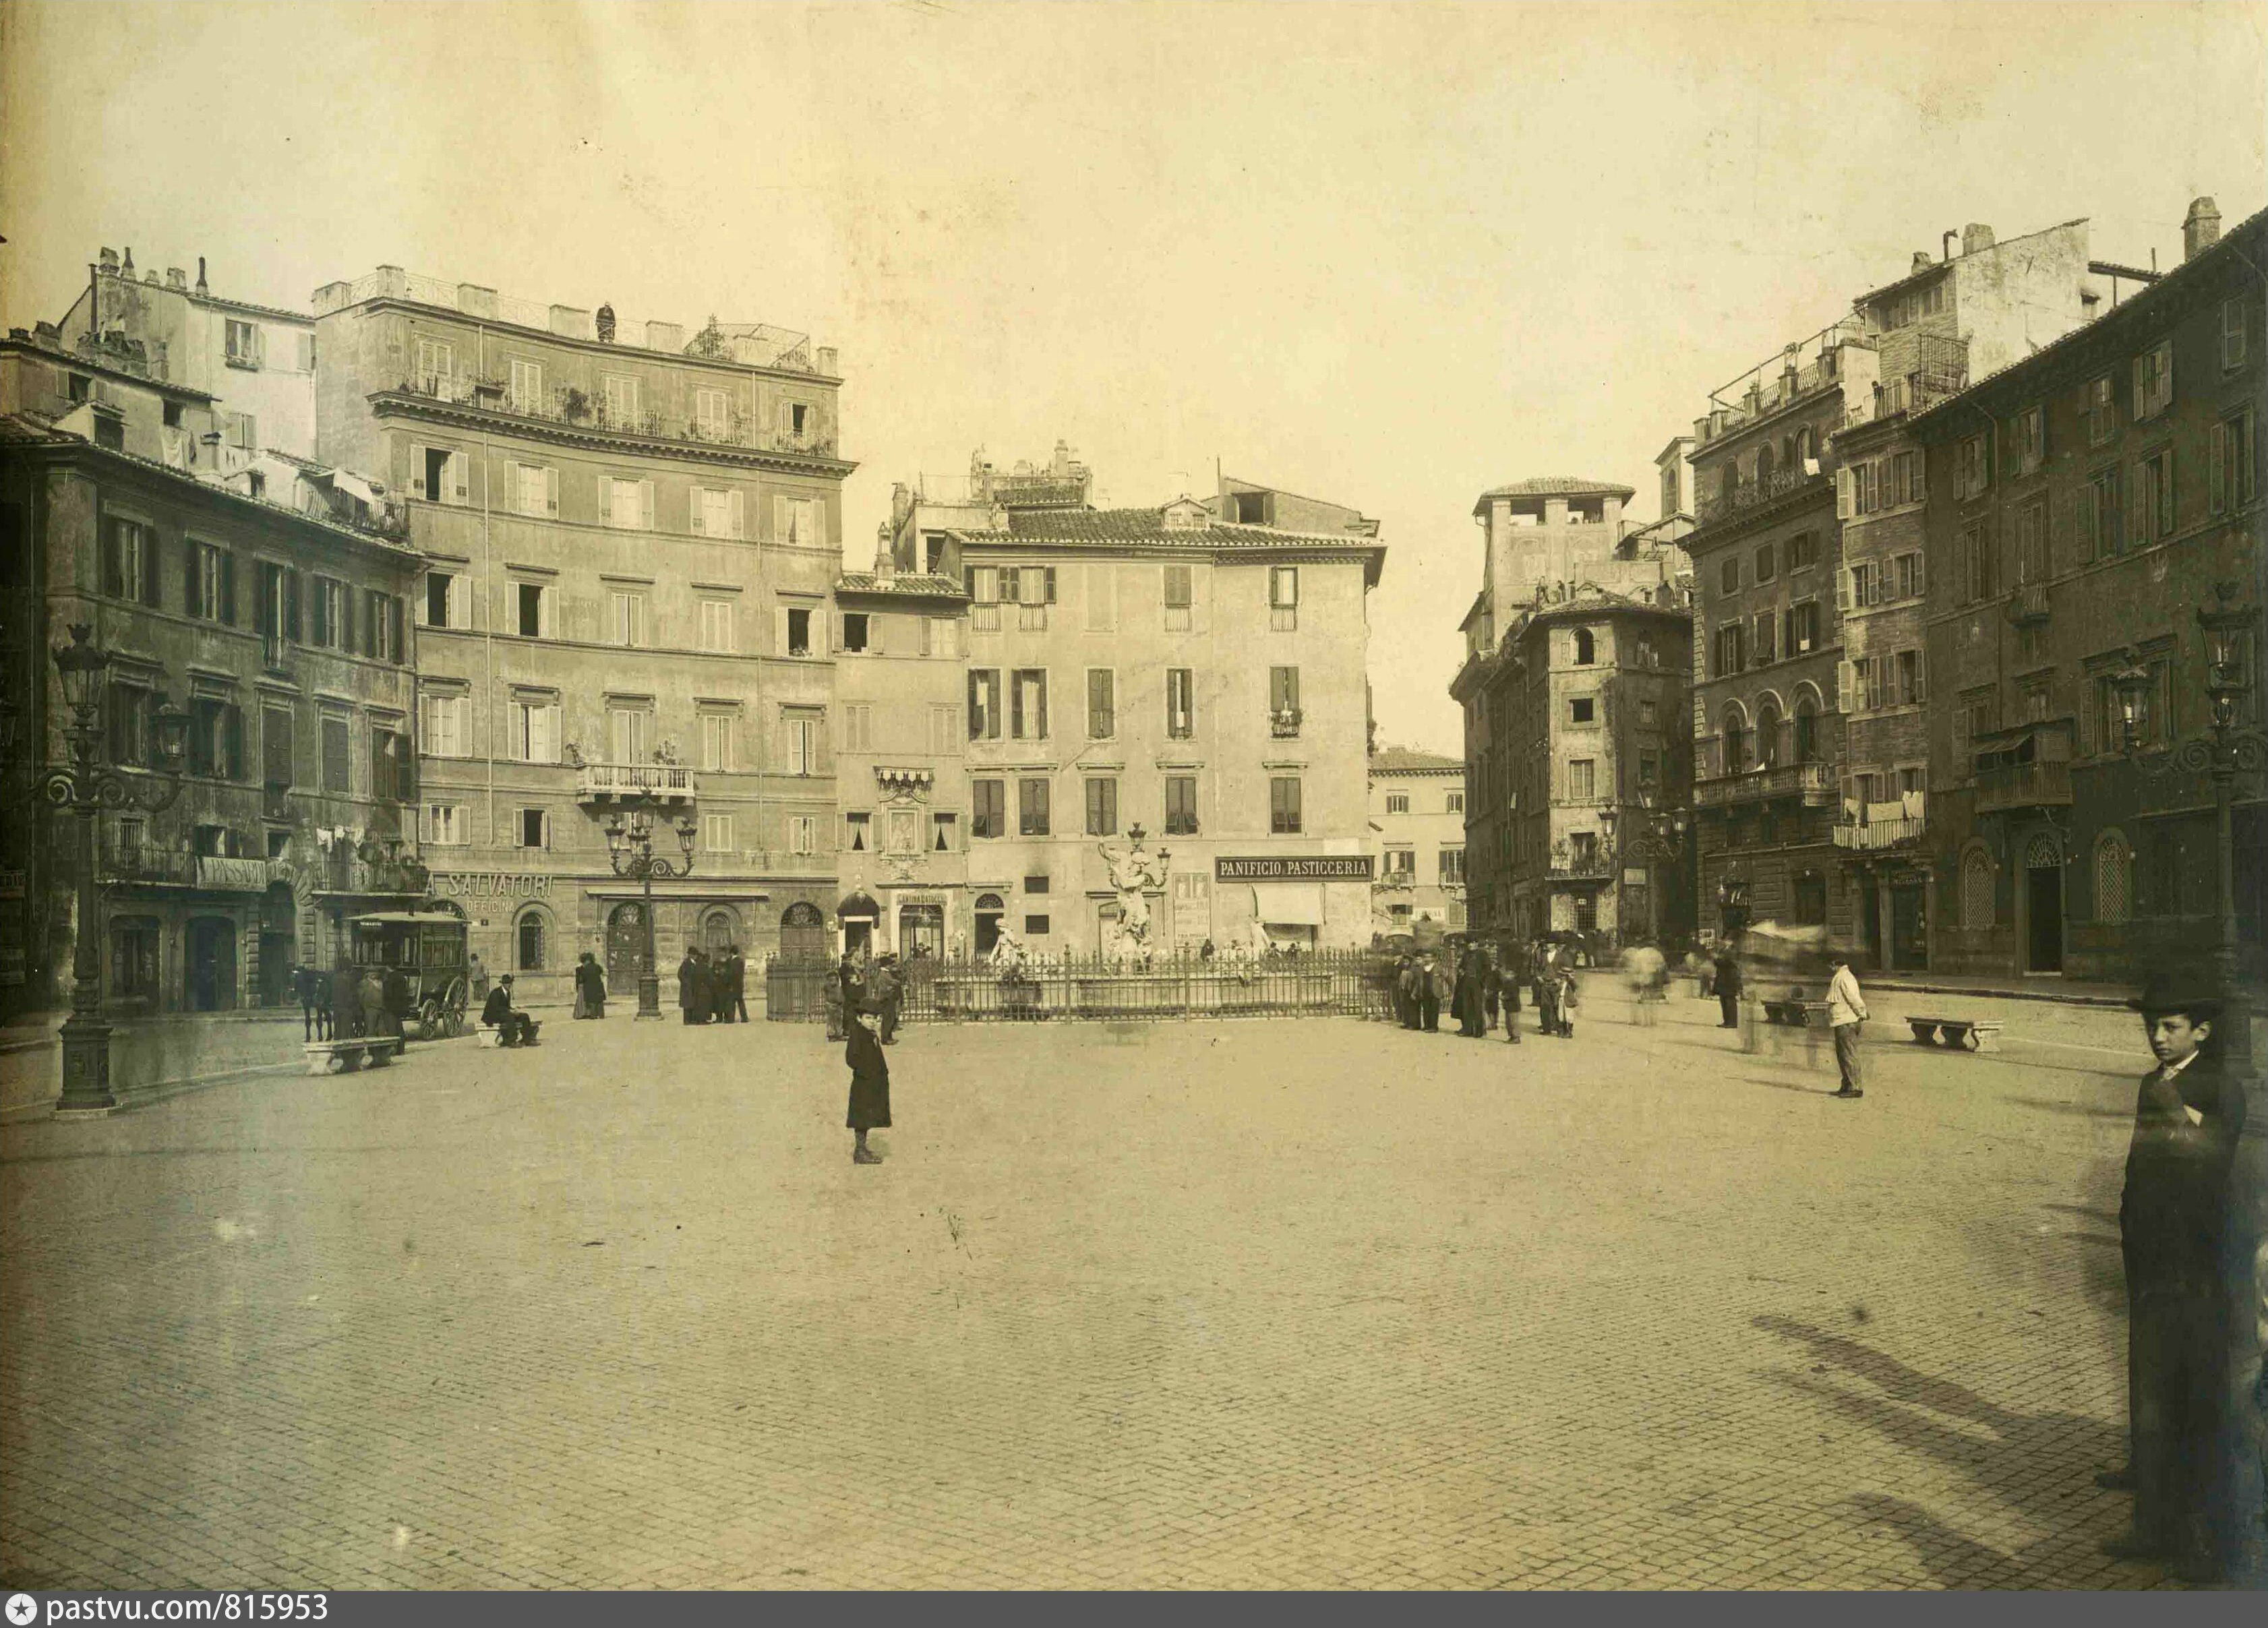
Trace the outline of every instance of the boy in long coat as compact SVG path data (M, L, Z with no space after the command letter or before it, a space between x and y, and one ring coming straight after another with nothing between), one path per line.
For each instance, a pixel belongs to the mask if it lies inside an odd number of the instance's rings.
M867 1146L869 1130L891 1127L888 1064L874 1032L875 1013L864 1007L850 1014L844 1059L852 1074L845 1125L855 1132L853 1163L877 1164L883 1160Z
M2119 1216L2129 1312L2130 1463L2097 1478L2104 1485L2134 1491L2133 1529L2102 1547L2116 1557L2170 1561L2185 1581L2217 1579L2237 1536L2222 1518L2229 1448L2231 1325L2228 1289L2232 1175L2247 1109L2243 1082L2226 1070L2211 1039L2222 1006L2219 992L2157 975L2136 1002L2159 1065L2140 1081Z
M679 994L682 1022L687 1025L704 1024L710 1020L711 1005L706 966L696 949L688 949L678 970Z

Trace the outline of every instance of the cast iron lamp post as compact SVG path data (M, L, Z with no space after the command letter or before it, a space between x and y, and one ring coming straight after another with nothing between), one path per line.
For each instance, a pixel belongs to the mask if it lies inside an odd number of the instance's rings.
M157 712L156 741L161 768L156 779L128 775L102 762L99 718L108 655L91 642L88 624L70 626L71 644L53 650L70 718L62 726L71 762L41 774L34 786L37 797L77 816L77 913L70 1014L61 1029L63 1083L55 1110L57 1117L106 1115L116 1103L109 1089L108 1048L112 1029L101 1016L102 989L96 858L98 814L105 808L161 812L178 800L188 715L166 701Z
M2208 657L2205 686L2212 711L2207 731L2146 755L2142 748L2153 677L2131 647L2124 653L2124 665L2112 678L2119 707L2125 757L2146 779L2158 780L2176 774L2205 774L2212 785L2215 807L2219 933L2213 961L2222 995L2234 1005L2235 1020L2222 1042L2224 1053L2241 1068L2250 1068L2250 1049L2249 1004L2241 989L2233 821L2234 785L2238 774L2268 771L2268 734L2239 722L2240 708L2253 689L2246 667L2246 637L2259 615L2256 608L2235 604L2235 584L2216 583L2213 607L2199 607L2195 616L2205 635Z
M642 800L611 816L605 826L614 873L619 877L639 879L643 888L644 935L637 1019L660 1018L654 926L652 882L657 876L666 880L691 874L696 829L689 814L678 818L674 828L684 856L679 861L653 854L654 821L652 807Z
M1660 936L1660 895L1655 875L1657 865L1676 863L1683 855L1688 829L1687 817L1681 812L1654 810L1648 795L1641 792L1638 803L1631 814L1636 828L1622 823L1622 809L1610 806L1601 810L1599 816L1613 848L1617 901L1627 902L1625 862L1636 858L1646 868L1647 936ZM1626 940L1629 935L1629 923L1625 919L1622 928ZM1617 910L1618 917L1626 917L1626 910Z

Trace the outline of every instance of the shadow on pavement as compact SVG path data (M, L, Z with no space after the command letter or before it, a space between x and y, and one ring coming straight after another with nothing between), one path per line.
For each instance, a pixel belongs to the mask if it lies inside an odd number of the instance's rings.
M2123 1499L2095 1491L2090 1477L2124 1456L2124 1426L2073 1413L2022 1413L2002 1407L1956 1381L1925 1374L1859 1342L1785 1316L1756 1317L1754 1326L1805 1345L1818 1365L1811 1373L1769 1374L1774 1382L1822 1403L1897 1446L1953 1469L2050 1534L2009 1554L1960 1535L1907 1500L1862 1493L1850 1501L1863 1517L1893 1525L1939 1580L1951 1586L2019 1586L2036 1558L2043 1569L2067 1573L2069 1561L2037 1553L2051 1545L2060 1553L2075 1535L2096 1541L2121 1529L2126 1513ZM2105 1574L2105 1582L2139 1580L2154 1573L2122 1567ZM1873 1395L1836 1382L1837 1375L1873 1385Z

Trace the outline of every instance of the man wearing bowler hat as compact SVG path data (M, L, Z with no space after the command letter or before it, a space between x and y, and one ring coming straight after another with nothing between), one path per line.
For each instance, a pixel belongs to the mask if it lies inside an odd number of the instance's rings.
M2103 1547L2115 1557L2166 1561L2187 1580L2209 1581L2220 1574L2232 1534L2217 1529L2225 1482L2231 1337L2224 1259L2229 1238L2232 1169L2245 1115L2244 1083L2226 1071L2212 1039L2224 1003L2212 984L2160 974L2130 1006L2140 1013L2157 1066L2140 1081L2119 1218L2129 1314L2129 1462L2096 1478L2102 1486L2134 1492L2133 1528Z

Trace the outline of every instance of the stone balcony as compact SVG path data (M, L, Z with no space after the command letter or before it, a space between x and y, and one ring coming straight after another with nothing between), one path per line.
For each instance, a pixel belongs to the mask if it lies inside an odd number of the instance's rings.
M579 802L602 804L618 800L644 800L668 804L693 802L697 795L694 773L689 768L677 765L585 763L578 771L578 797Z

